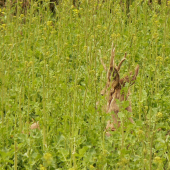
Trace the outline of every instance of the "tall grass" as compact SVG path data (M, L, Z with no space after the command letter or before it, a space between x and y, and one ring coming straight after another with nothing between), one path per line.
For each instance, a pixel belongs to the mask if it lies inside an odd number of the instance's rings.
M94 169L144 169L170 169L169 137L170 123L169 115L170 111L170 103L169 99L170 91L170 12L170 4L163 3L159 6L155 1L150 5L145 1L134 1L129 9L129 14L126 8L126 3L115 2L111 1L102 2L102 0L86 1L82 0L78 7L74 7L70 1L64 1L56 7L56 13L52 14L49 8L49 2L45 1L41 6L38 2L31 1L31 6L24 12L19 1L13 5L8 1L6 7L0 9L0 96L0 141L0 165L1 169ZM112 41L116 47L116 62L123 58L125 51L129 55L121 70L121 76L125 75L138 64L140 65L140 72L135 84L131 89L132 111L135 124L130 124L125 120L126 130L118 129L108 139L105 135L105 128L107 120L111 119L111 115L105 113L103 107L106 103L105 98L99 95L106 82L106 74L100 62L100 56L108 64L110 60L110 54ZM39 121L41 130L30 130L30 124ZM121 116L125 118L124 112Z

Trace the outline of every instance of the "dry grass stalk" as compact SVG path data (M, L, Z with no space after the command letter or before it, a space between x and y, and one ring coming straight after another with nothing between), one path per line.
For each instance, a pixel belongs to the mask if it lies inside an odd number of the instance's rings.
M116 99L120 101L129 101L130 105L126 108L127 111L132 112L131 103L131 101L129 100L130 90L129 88L127 93L128 94L126 94L121 91L124 86L125 88L125 84L129 82L129 86L133 85L135 82L136 78L138 74L139 69L139 65L136 66L135 73L130 72L127 76L121 79L120 78L119 72L122 64L125 61L126 57L126 52L124 58L121 60L118 66L114 63L115 53L115 47L114 49L112 44L112 49L111 56L110 65L109 69L107 73L107 82L105 88L101 91L101 95L102 95L106 94L107 98L107 100L106 113L115 112L112 115L113 120L107 122L106 131L107 131L106 135L109 136L110 136L109 131L108 133L109 130L114 131L116 130L116 128L120 127L121 123L118 117L118 112L121 110L116 102ZM105 70L107 70L105 65L101 58L101 62ZM129 118L130 122L133 123L134 123L133 119L131 118Z

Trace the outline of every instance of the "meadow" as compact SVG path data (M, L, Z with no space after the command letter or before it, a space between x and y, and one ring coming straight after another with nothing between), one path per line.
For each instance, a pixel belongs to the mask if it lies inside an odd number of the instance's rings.
M49 10L49 1L47 0L42 4L32 0L30 7L23 11L22 2L18 1L13 5L8 1L5 7L0 7L0 142L0 169L29 170L152 170L170 170L170 65L170 1L159 4L154 0L151 5L146 1L134 0L127 10L126 1L81 0L78 6L73 6L71 1L65 0L55 6L55 14ZM120 112L119 116L124 125L112 132L110 137L106 136L105 128L107 121L111 119L111 114L106 114L103 108L106 104L106 97L99 95L106 83L106 73L101 63L100 58L109 66L112 42L116 47L116 53L115 62L119 62L126 52L127 58L121 69L121 76L125 75L134 70L139 63L139 72L136 82L131 88L132 113ZM30 125L38 121L40 129L30 129ZM129 123L127 117L130 113L136 123Z

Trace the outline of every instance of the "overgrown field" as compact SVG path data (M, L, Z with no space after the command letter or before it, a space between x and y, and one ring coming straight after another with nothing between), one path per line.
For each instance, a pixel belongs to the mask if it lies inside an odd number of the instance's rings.
M82 0L77 7L73 6L71 1L65 0L57 6L54 14L50 12L48 0L41 4L31 1L31 6L24 12L21 7L22 3L17 3L13 6L8 2L6 7L0 8L0 169L31 170L117 170L170 170L170 65L170 2L159 5L155 1L151 4L145 1L135 0L129 8L129 13L126 7L126 3L109 0L105 1L101 0ZM105 133L106 121L111 119L111 114L106 114L104 108L106 104L106 96L101 96L100 92L106 84L106 73L101 63L100 58L109 66L112 41L116 47L116 54L115 61L118 63L127 51L127 58L121 69L121 76L127 75L129 71L133 71L138 63L140 68L136 82L131 88L132 113L128 113L123 110L118 114L124 125L107 137ZM40 129L30 129L31 124L39 122ZM131 114L135 123L130 123L127 118Z

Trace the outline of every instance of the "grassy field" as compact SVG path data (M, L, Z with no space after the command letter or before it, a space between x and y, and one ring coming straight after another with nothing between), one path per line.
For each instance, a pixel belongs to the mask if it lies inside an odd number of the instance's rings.
M81 0L78 8L73 6L71 1L65 0L57 6L55 14L51 13L48 0L41 5L31 0L31 7L23 13L22 3L17 3L12 6L8 1L6 8L0 8L0 142L0 169L31 170L154 170L170 170L170 164L170 50L170 2L159 5L155 1L151 4L145 1L136 0L130 5L128 14L126 3L109 0L105 2L101 0ZM107 102L105 96L101 96L100 92L106 84L106 74L101 63L100 58L109 65L112 41L116 47L116 62L118 63L127 51L127 58L121 69L121 76L125 75L134 70L138 63L140 68L136 82L131 88L132 114L135 124L129 124L123 111L119 116L126 126L126 130L122 126L109 137L105 136L106 121L111 119L111 114L105 114L103 107ZM30 125L35 122L39 122L40 129L30 129ZM96 110L96 102L100 103Z

